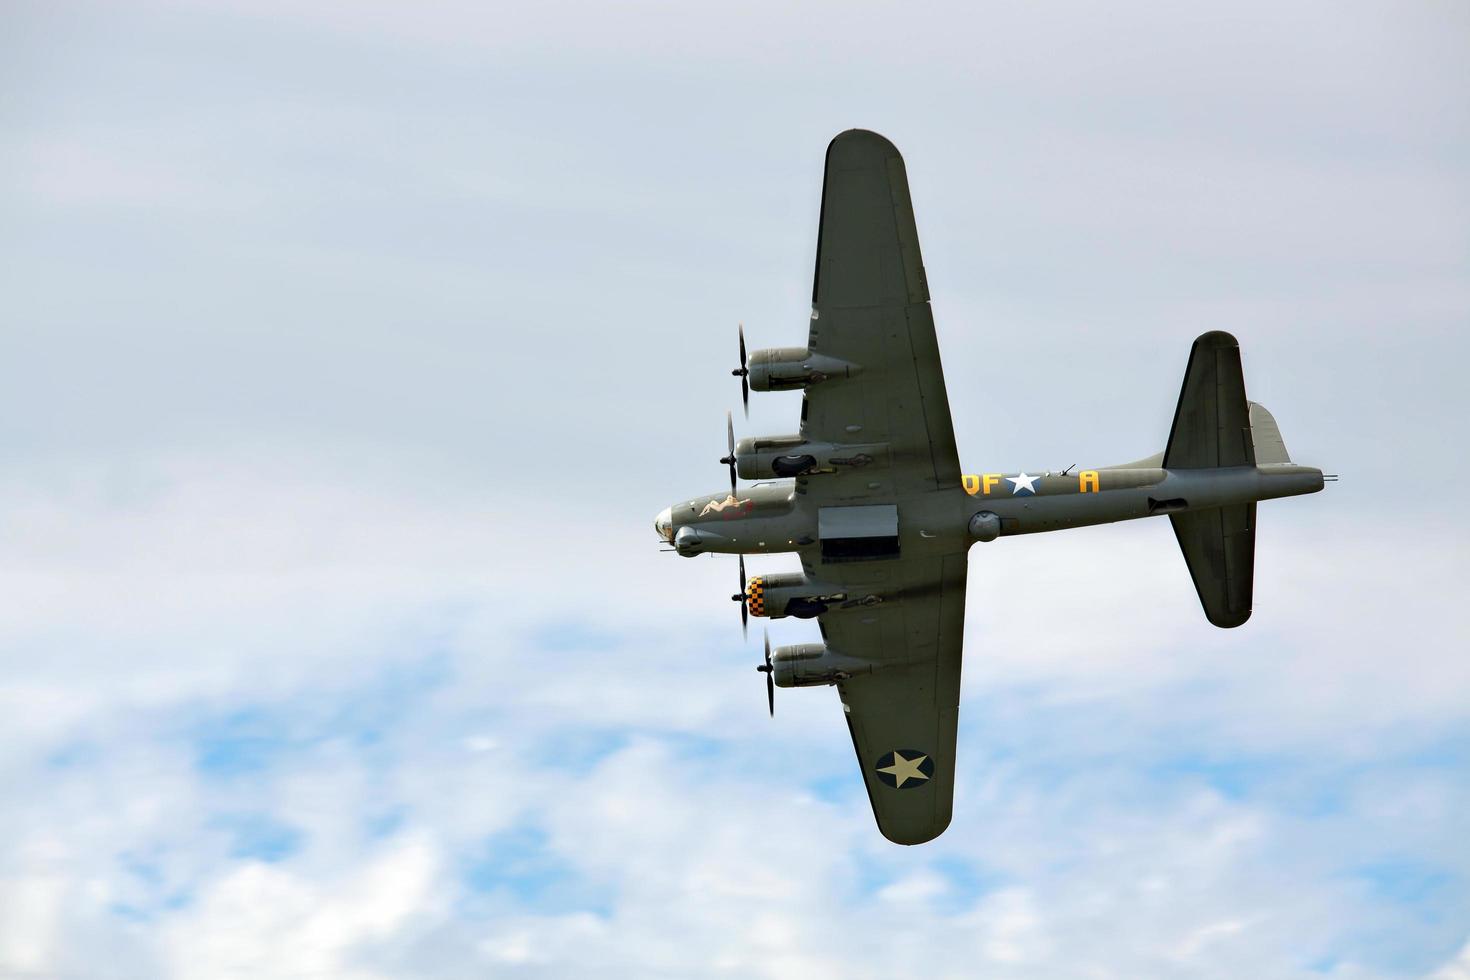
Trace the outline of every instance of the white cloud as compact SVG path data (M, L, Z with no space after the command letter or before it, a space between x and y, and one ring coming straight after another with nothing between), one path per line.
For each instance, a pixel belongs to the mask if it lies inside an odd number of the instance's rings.
M1458 955L1428 976L1430 980L1467 980L1470 976L1470 944L1458 954Z
M11 970L33 972L42 970L52 964L59 939L61 911L70 883L63 875L39 875L10 880L4 888L3 923L0 927L0 965Z
M379 978L387 974L353 962L358 949L395 936L412 916L432 915L436 901L432 892L438 855L426 841L404 840L382 855L368 858L361 870L327 881L309 879L270 866L248 863L219 877L198 898L194 907L168 924L163 939L173 975L209 978L316 975L350 978Z

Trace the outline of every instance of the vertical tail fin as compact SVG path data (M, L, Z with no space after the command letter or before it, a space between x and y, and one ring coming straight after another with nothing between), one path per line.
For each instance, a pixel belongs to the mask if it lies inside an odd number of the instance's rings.
M1249 417L1252 442L1257 465L1289 464L1291 461L1275 419L1265 407L1255 402L1249 402Z

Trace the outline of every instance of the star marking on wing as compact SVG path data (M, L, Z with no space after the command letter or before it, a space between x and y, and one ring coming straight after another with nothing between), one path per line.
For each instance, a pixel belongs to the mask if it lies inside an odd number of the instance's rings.
M917 754L912 758L906 758L901 751L896 750L892 754L893 762L890 766L877 768L878 772L892 775L896 788L902 788L909 779L922 780L929 780L929 775L921 769L928 759L927 755Z
M1027 494L1033 495L1037 492L1033 482L1041 477L1030 476L1023 472L1016 477L1006 477L1007 481L1013 483L1013 495L1022 495L1022 490Z

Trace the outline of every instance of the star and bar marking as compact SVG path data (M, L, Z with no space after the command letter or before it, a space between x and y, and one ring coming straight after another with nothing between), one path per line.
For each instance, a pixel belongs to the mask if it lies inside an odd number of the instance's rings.
M928 782L933 774L935 764L929 755L914 749L896 749L880 757L875 764L875 770L880 780L886 785L897 789L915 788Z
M1041 478L1030 476L1023 471L1016 477L1006 477L1007 481L1013 484L1013 496L1021 496L1023 492L1027 495L1036 495L1035 480Z

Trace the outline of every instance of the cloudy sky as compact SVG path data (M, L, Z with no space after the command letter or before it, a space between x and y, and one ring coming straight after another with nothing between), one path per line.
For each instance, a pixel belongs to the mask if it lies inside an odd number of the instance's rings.
M951 977L1470 978L1470 645L1464 431L1470 407L1470 9L1462 3L1033 4L523 3L159 2L5 4L0 24L0 978ZM734 561L659 554L650 520L671 499L718 488L737 321L757 347L804 340L823 152L832 134L856 125L884 132L906 155L962 458L971 471L1117 463L1161 449L1192 337L1215 328L1240 337L1250 395L1272 408L1295 458L1344 476L1324 494L1261 505L1255 617L1228 633L1206 625L1166 522L1145 522L998 542L973 549L955 821L936 843L899 849L877 834L832 690L781 691L773 722L732 604ZM791 431L796 400L758 394L743 434ZM776 642L814 640L812 624L780 622Z

